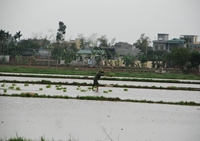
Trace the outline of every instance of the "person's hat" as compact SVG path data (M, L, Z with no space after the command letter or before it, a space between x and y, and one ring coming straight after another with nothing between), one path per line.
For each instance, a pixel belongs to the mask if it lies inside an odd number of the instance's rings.
M99 72L103 72L105 71L101 68L100 67Z

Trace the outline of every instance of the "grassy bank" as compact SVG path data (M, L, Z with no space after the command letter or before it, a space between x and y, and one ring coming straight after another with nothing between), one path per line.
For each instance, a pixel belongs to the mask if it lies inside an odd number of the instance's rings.
M74 68L68 67L70 68L64 67L57 68L49 67L36 67L18 66L12 66L2 65L0 68L0 72L20 73L26 73L45 74L52 74L71 75L78 75L91 76L95 75L96 71L100 68ZM162 74L158 74L151 72L145 72L141 70L146 70L144 69L140 69L140 71L136 72L133 71L133 72L126 70L120 71L116 69L112 70L107 68L108 69L104 69L109 73L106 74L111 74L117 77L130 77L149 78L155 78L174 79L183 79L196 80L200 80L200 76L199 75L185 74L178 74L170 73Z
M33 94L27 93L23 93L19 94L10 94L12 95L6 94L0 94L0 96L13 97L17 97L28 98L32 97L33 98L48 98L65 99L69 99L86 100L103 101L121 102L127 102L142 103L159 104L167 104L174 105L191 106L200 106L200 103L196 103L192 101L188 102L187 101L173 102L158 101L144 100L125 99L121 99L117 97L113 98L111 97L95 96L82 96L72 97L65 95L66 96L58 95L53 95L55 96L48 95L42 94L44 95L38 95L37 93Z

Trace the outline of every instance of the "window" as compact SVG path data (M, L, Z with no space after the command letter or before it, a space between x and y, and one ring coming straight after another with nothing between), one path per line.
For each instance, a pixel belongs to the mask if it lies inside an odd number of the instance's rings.
M160 50L164 50L164 45L161 45L160 48Z
M158 45L155 45L155 50L158 50Z

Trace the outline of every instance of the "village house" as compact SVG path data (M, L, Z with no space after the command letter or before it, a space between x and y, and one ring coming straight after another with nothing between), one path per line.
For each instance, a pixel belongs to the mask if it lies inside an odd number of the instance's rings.
M161 34L159 33L157 38L158 39L153 41L153 51L162 50L170 51L174 48L172 47L186 47L188 43L188 47L192 50L195 50L199 51L200 49L200 42L198 42L198 36L196 35L181 35L180 38L174 38L170 40L169 39L169 34Z
M140 49L136 48L132 45L125 42L119 42L115 44L114 47L115 51L119 56L123 56L129 54L135 56L137 59L138 54L142 51Z
M188 40L188 48L189 46L192 50L196 50L199 51L200 49L200 42L198 42L198 36L196 35L182 35L181 34L180 39L184 40Z
M153 51L162 50L171 51L173 47L178 47L176 46L181 47L186 47L185 45L185 41L182 39L176 38L172 38L174 39L169 40L169 34L158 34L157 40L154 40L153 43Z

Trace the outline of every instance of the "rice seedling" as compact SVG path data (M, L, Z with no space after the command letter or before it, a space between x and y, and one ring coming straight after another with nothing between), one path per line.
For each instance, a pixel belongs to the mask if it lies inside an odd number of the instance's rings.
M51 85L47 85L46 88L51 88Z
M103 91L103 93L108 93L108 91Z
M128 91L128 89L124 89L124 91Z
M63 92L67 92L67 90L65 89L63 89Z
M44 90L42 89L44 88L39 88L40 91Z
M108 92L112 92L112 90L108 90Z
M4 89L4 93L8 92L7 91L7 89Z
M16 90L21 90L21 88L20 87L16 87Z
M25 83L24 86L29 86L29 84L27 83Z
M62 90L62 88L58 87L57 86L56 90Z
M16 84L12 84L12 86L16 86Z
M13 90L14 88L14 86L11 86L8 88Z
M86 92L86 90L82 89L81 92Z
M0 85L2 86L0 87L5 87L5 83L4 83Z
M81 90L80 85L77 89L77 90Z

